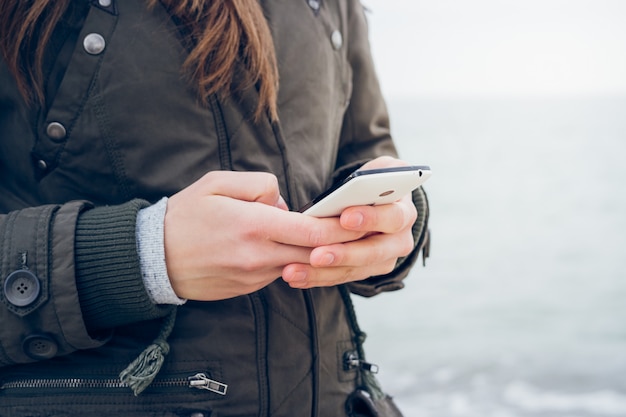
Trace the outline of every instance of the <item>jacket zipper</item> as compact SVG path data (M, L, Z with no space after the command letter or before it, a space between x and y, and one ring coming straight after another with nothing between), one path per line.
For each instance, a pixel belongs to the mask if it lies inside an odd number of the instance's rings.
M348 351L344 353L343 360L344 370L349 371L355 369L359 369L367 371L377 375L379 369L377 364L370 363L360 359L357 351Z
M75 389L79 388L96 389L125 388L128 386L118 379L94 379L72 378L50 379L37 379L33 378L13 381L3 382L0 385L0 391L12 389ZM212 379L208 377L205 373L197 373L186 378L182 378L155 380L150 387L163 388L182 387L202 389L222 395L226 395L228 385Z

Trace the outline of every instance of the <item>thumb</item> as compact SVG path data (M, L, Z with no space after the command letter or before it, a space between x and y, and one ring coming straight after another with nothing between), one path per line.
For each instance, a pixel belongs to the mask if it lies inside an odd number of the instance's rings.
M207 174L198 181L197 185L202 187L202 193L214 195L219 195L239 200L253 202L257 202L277 207L283 209L287 209L286 204L281 196L277 178L273 174L261 172L212 171Z

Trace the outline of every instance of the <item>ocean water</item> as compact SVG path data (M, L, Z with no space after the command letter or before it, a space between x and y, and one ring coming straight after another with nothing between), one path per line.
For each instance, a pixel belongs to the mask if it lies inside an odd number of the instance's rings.
M431 165L434 173L426 186L431 206L432 247L426 269L418 265L407 279L405 290L368 299L355 298L362 328L369 334L365 346L369 361L380 365L379 378L386 390L394 396L407 417L626 417L626 166L626 97L572 97L533 99L410 99L389 101L393 132L404 160Z

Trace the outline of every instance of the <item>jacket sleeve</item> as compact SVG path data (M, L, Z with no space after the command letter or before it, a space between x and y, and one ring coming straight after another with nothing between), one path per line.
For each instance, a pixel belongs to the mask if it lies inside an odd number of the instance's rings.
M335 180L339 179L368 161L382 155L397 156L397 151L391 136L388 113L380 88L370 50L366 17L363 7L358 0L350 1L348 21L348 57L352 70L352 95L343 122L335 174ZM418 219L413 227L415 248L409 256L399 259L395 271L386 275L374 277L348 285L351 291L362 296L372 296L384 291L390 291L403 288L402 278L404 279L422 251L425 258L428 254L429 243L428 220L428 202L424 189L420 188L413 193L413 200L418 211Z
M153 305L143 285L136 248L135 223L138 210L148 204L144 200L135 200L119 206L93 208L87 202L72 202L61 205L49 205L18 210L0 216L0 268L2 283L0 290L0 366L38 361L68 354L77 350L99 347L108 340L112 328L129 323L164 316L170 308Z

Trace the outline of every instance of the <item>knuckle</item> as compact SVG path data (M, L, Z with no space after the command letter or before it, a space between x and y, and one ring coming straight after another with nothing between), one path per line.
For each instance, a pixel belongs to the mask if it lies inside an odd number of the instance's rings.
M203 175L201 179L204 181L208 181L209 182L213 180L218 176L218 172L216 171L209 171Z
M399 231L406 227L407 222L407 218L406 214L403 209L399 214L399 215L393 217L392 228L393 231Z
M338 276L336 282L332 285L337 285L343 283L351 282L356 280L355 273L355 269L351 267L346 267L348 268L343 269L342 273Z
M372 276L385 275L391 273L395 268L397 258L394 258L378 264L372 267L369 271L368 276Z
M267 264L264 256L260 256L253 254L248 254L243 262L239 263L239 267L243 272L248 273L253 273L257 272L266 268Z
M265 189L263 190L267 193L270 193L275 192L278 190L279 186L278 178L273 174L269 173L262 173L264 176L264 181L265 181L264 185Z
M400 213L396 217L396 222L395 226L398 231L402 230L413 225L417 218L417 210L413 204L406 204L400 203Z
M384 261L388 258L386 251L383 245L374 245L371 250L370 256L367 257L365 262L367 266L374 265Z
M395 259L384 263L381 269L380 275L381 274L382 275L391 273L395 269L396 261Z
M209 171L202 176L198 182L199 184L203 184L203 186L207 186L211 189L220 188L220 184L224 182L224 175L223 171Z
M408 222L411 227L416 221L418 217L418 213L416 208L412 203L409 207L409 220Z
M399 250L400 256L407 256L413 251L415 244L413 236L407 234L407 237L403 239L399 246Z
M264 227L262 222L250 221L252 222L243 221L242 226L243 241L250 241L267 240L269 235Z
M323 241L323 234L321 229L317 227L313 227L308 231L307 240L307 241L310 247L317 247L321 245Z

